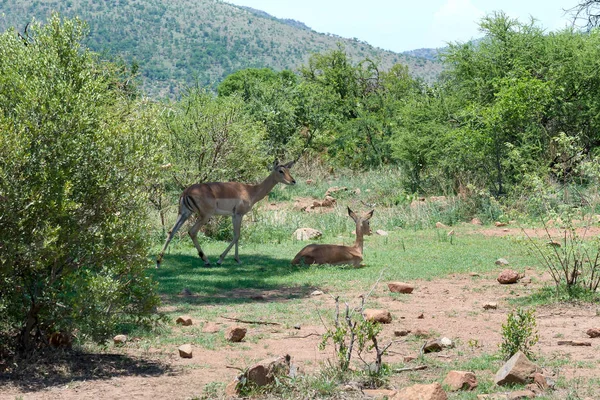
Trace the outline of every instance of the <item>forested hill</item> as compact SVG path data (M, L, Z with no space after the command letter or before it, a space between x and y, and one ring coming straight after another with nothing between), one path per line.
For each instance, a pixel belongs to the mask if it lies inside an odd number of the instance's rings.
M213 86L233 71L251 67L270 67L276 70L293 69L307 62L311 53L334 49L340 41L352 59L359 60L370 58L377 61L383 69L399 62L407 64L413 74L429 81L434 80L442 67L433 60L383 50L356 39L348 39L333 35L315 32L301 22L288 19L277 19L262 11L232 5L221 1L207 0L0 0L0 31L12 26L21 32L32 19L45 22L52 11L58 11L64 18L77 16L88 22L90 30L88 46L95 51L120 56L127 62L137 61L144 79L144 86L150 93L165 95L176 93L178 89L197 80L200 84Z

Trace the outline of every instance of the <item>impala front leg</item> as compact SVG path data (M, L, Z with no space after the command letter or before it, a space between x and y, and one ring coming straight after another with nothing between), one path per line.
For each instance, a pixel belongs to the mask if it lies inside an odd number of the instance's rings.
M232 217L232 221L234 233L234 236L232 241L221 255L217 263L219 265L221 265L224 259L232 247L235 245L235 259L238 264L241 264L238 254L238 242L240 235L242 219L243 216L235 213Z

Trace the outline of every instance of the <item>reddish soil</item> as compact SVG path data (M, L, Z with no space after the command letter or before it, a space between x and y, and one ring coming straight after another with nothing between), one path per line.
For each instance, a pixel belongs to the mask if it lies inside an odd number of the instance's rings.
M239 372L234 367L247 367L257 360L288 353L301 372L311 373L320 369L327 359L333 360L331 345L324 352L318 349L324 326L302 326L300 330L281 326L247 324L247 341L212 351L196 346L192 359L179 358L176 344L166 344L159 349L142 350L134 345L120 349L108 348L111 355L81 356L76 361L72 355L62 368L54 369L45 377L23 375L12 381L0 381L0 399L87 399L187 399L197 397L220 398L223 387L214 382L229 383ZM425 356L431 366L425 371L395 374L390 380L390 388L398 388L411 383L419 376L442 380L443 364L455 361L465 361L486 354L496 353L501 339L501 326L511 308L507 299L528 295L548 281L548 276L526 269L524 279L514 285L500 285L496 280L497 274L486 276L454 275L438 280L409 282L416 287L412 294L391 296L385 282L381 282L371 296L369 304L388 309L393 317L392 323L383 326L379 342L383 345L395 340L384 359L385 363L401 363L404 356L415 356L426 339L413 335L418 330L430 332L432 338L447 337L456 342L456 347ZM557 305L537 307L536 316L540 340L534 349L545 361L544 370L556 380L600 378L600 338L590 340L585 333L588 328L600 328L600 305L584 304ZM568 389L582 398L600 398L600 390L589 384L579 384ZM220 335L234 322L224 319L213 321L194 321L194 325L210 323L219 330L215 335ZM558 346L560 340L590 341L591 347ZM237 296L262 296L262 300L278 296L272 293L231 293ZM513 232L513 228L493 228L484 234L505 234ZM346 398L363 398L359 390L349 386ZM323 309L334 306L334 300L326 294L318 298L325 302ZM353 305L359 305L358 293L346 294ZM488 302L498 302L498 309L484 310L483 305ZM408 336L396 338L394 331L411 330ZM553 393L551 398L567 398L564 390ZM495 371L486 374L478 371L479 379L490 378ZM305 299L306 309L313 309L310 299ZM210 383L217 394L209 393ZM419 361L412 361L406 366L415 366ZM79 374L74 372L78 367L85 371ZM365 358L372 360L372 353Z

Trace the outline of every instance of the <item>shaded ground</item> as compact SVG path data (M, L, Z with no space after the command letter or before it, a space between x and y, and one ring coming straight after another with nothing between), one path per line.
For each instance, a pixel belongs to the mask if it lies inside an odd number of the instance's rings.
M310 373L320 369L324 361L332 357L331 347L322 352L318 346L326 329L322 326L302 326L298 329L281 325L261 325L241 324L249 328L245 342L215 350L206 350L196 345L193 359L178 358L177 345L166 340L158 349L141 349L133 344L120 349L110 347L109 354L97 355L75 354L60 356L53 365L41 365L33 360L26 360L18 375L10 377L0 375L0 399L13 399L20 396L24 399L185 399L197 397L218 398L224 386L240 372L232 367L245 368L257 360L278 355L289 354L302 371ZM426 356L429 368L424 371L394 375L390 381L390 388L398 388L413 382L417 375L439 379L444 364L459 361L466 363L483 355L495 353L501 340L501 326L511 308L507 299L529 295L550 278L531 270L525 270L525 279L515 285L499 285L495 275L455 275L431 281L414 281L415 291L409 295L390 295L385 282L381 282L371 295L369 305L389 309L394 321L384 327L379 339L382 344L395 341L384 359L385 363L402 363L404 356L416 356L425 339L414 335L417 330L429 332L434 338L445 336L456 342L456 348ZM600 378L600 339L589 339L585 333L587 329L600 326L600 305L584 304L555 305L538 307L536 314L540 339L535 349L542 357L544 369L556 379ZM234 290L229 295L249 298L258 301L282 298L290 294ZM214 335L223 335L224 330L235 322L223 318L210 321L194 320L194 327L200 325L215 331ZM320 287L325 294L318 297L323 309L333 309L335 302L328 293L336 294L334 288ZM591 347L558 346L558 340L583 340L593 342ZM590 389L587 385L584 393L576 393L582 398L600 398L600 389ZM351 305L360 305L359 293L344 294ZM307 296L302 303L309 313L314 311L314 298ZM485 234L505 234L515 228L496 228ZM498 302L496 310L483 310L483 303ZM394 331L411 330L408 336L396 338ZM479 379L489 378L494 371L478 373ZM565 391L553 395L555 399L566 398ZM348 393L348 397L360 397L360 393ZM418 361L412 361L407 366L416 366ZM192 327L180 327L184 331Z

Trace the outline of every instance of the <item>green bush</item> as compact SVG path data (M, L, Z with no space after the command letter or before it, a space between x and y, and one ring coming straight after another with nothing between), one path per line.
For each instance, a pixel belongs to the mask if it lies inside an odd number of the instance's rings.
M80 44L85 35L85 25L79 20L62 20L54 14L47 25L34 24L24 39L11 29L0 36L0 333L1 343L15 345L22 350L31 350L57 331L101 342L114 332L118 325L129 321L148 322L158 301L154 284L145 273L147 262L146 186L158 153L155 111L135 99L135 91L122 67L100 60Z
M535 309L525 310L521 308L517 309L509 313L507 318L507 322L502 325L502 336L503 340L500 346L500 352L504 359L508 359L519 351L523 352L526 356L530 357L534 354L530 349L538 342L539 338L536 329Z

